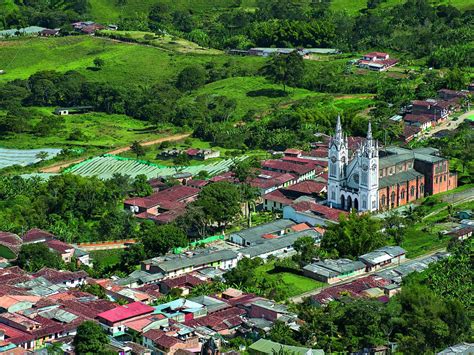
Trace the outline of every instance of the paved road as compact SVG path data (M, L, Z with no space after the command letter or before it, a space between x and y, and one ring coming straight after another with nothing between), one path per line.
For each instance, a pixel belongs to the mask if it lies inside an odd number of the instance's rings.
M81 162L87 158L78 159L69 161L53 165L40 169L40 172L45 173L59 173L62 169ZM190 136L190 134L179 134L143 142L140 144L143 146L148 146L157 144L161 143L165 141L176 141L184 139ZM130 146L126 146L119 148L113 150L106 153L115 155L130 150Z
M329 287L346 284L358 279L365 277L372 274L377 273L383 270L387 270L392 269L406 262L419 260L431 255L436 254L434 253L445 251L445 248L441 248L415 258L402 260L401 262L391 266L360 275L349 278L333 284L323 286L323 287L315 289L294 297L290 298L290 301L297 303L301 303L306 298L321 293L325 289Z
M423 134L423 137L429 137L442 130L448 129L449 130L454 130L469 117L469 116L474 115L474 110L471 110L459 116L459 117L455 122L453 119L449 119L435 127L430 130L430 131Z

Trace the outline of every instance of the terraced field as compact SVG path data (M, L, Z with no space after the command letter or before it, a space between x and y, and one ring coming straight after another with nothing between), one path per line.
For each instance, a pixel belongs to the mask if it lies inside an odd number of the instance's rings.
M38 149L25 150L11 149L0 148L0 169L15 165L25 166L33 164L38 162L41 160L38 156L38 154L43 152L47 154L47 155L43 160L51 159L60 153L61 149L54 149L50 148Z
M96 176L102 179L106 179L110 178L115 174L127 175L133 178L138 175L143 174L149 178L164 177L171 176L177 173L187 172L195 175L201 171L206 171L210 175L215 175L227 171L233 163L232 159L223 160L215 163L204 165L199 165L187 167L166 167L144 161L110 155L104 156L96 157L73 166L65 171L71 173L83 176ZM243 160L247 157L244 156L237 159Z

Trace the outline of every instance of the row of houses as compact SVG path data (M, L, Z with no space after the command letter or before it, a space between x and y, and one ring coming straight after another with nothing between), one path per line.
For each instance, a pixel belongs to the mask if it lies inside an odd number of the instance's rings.
M303 274L308 277L330 284L335 283L370 272L395 264L399 264L405 260L406 251L402 248L397 246L386 246L360 256L358 260L340 259L330 259L322 260L306 265L303 269Z
M3 252L0 253L0 259L15 259L23 244L24 245L41 243L46 245L50 250L58 254L65 263L69 263L74 261L79 265L91 266L91 262L89 254L78 247L64 242L60 240L53 234L43 230L35 228L33 228L22 235L21 237L15 234L6 232L0 232L0 246L3 246Z
M403 118L404 128L403 139L408 142L419 136L424 132L446 121L450 115L459 110L470 100L471 91L467 90L456 90L442 89L438 91L438 97L424 100L414 100L408 108L406 113Z
M366 54L360 59L356 62L359 68L367 69L380 72L385 71L390 68L394 66L398 63L398 59L390 59L390 55L388 53L380 52L372 52Z

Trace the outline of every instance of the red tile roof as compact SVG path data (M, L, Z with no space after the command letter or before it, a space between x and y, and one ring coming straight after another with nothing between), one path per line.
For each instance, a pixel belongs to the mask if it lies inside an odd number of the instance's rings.
M263 199L280 203L288 205L292 203L294 201L293 200L287 197L279 190L276 190L262 196Z
M74 247L68 244L56 239L53 239L46 242L46 243L49 248L54 250L60 253L65 253L74 249Z
M306 223L302 223L295 225L291 227L292 230L297 232L306 230L310 229L310 225L309 227Z
M185 275L174 278L167 279L161 282L162 284L167 286L169 288L173 288L189 286L193 287L207 282L192 275L187 274Z
M44 240L49 240L54 238L56 237L52 234L46 231L37 228L33 228L28 231L24 234L22 238L24 243L31 243Z
M340 214L349 214L345 211L344 211L322 205L312 201L302 201L291 204L291 205L297 212L310 212L332 221L338 221Z
M142 315L148 314L153 312L154 308L140 302L134 302L126 305L120 306L115 308L98 314L97 318L103 319L109 322L114 323Z
M88 276L86 272L81 270L81 271L72 272L68 271L61 271L45 267L32 275L36 278L41 276L54 284L58 284L63 283L67 281L74 281L80 279L84 279Z
M314 193L321 193L325 188L326 190L326 184L321 182L317 182L313 180L306 180L285 188L285 190L290 191L298 192L302 194L308 195L312 195Z
M348 294L352 297L358 298L363 297L362 292L368 289L376 287L382 287L386 286L391 283L391 282L375 275L371 275L358 279L346 284L328 287L316 295L312 296L314 300L321 304L327 303L333 300L339 299L343 296Z
M193 187L181 185L177 185L168 189L156 192L151 195L147 197L141 198L131 198L126 200L125 204L137 206L144 208L149 208L161 205L161 204L165 205L166 204L170 205L170 202L180 202L188 198L191 198L198 195L200 191L199 189Z
M201 188L209 184L209 181L205 180L190 180L186 182L187 186L189 186L197 188Z
M163 331L155 329L151 329L144 333L143 336L153 341L155 344L160 346L165 349L169 349L173 346L179 343L183 343L180 340L174 337L169 336Z
M266 171L271 169L280 171L288 173L292 173L296 174L300 176L310 172L315 169L314 164L308 164L306 165L294 163L288 161L280 160L269 160L262 162L262 166Z

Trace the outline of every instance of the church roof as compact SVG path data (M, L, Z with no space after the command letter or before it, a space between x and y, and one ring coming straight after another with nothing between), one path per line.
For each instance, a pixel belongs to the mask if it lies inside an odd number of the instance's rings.
M413 169L409 169L409 170L401 172L396 174L383 177L379 180L379 188L383 188L388 186L392 186L401 183L413 180L417 178L417 177L421 177L424 175L420 173Z
M412 160L413 160L415 156L413 152L407 152L409 153L399 154L390 155L380 158L379 161L379 168L381 169L396 165L397 164L405 161Z

